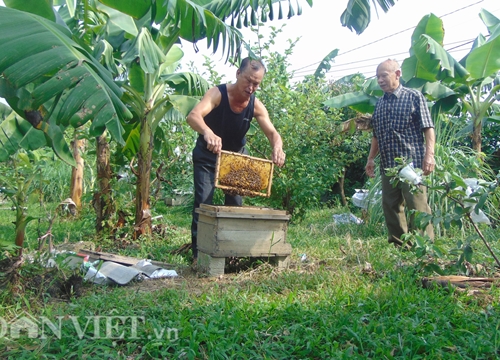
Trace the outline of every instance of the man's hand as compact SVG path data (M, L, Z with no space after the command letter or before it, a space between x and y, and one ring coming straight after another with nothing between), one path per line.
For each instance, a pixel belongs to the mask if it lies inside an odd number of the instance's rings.
M366 174L371 178L374 178L375 176L375 163L373 159L368 159L367 163L365 167Z
M207 143L207 149L215 154L219 154L222 149L222 139L211 131L207 131L204 135L204 139Z
M424 157L422 165L423 175L428 175L433 172L433 171L435 167L435 161L434 156L435 155L426 153Z
M282 148L277 146L273 149L272 158L273 163L277 165L278 167L282 167L284 165L286 156L282 149Z

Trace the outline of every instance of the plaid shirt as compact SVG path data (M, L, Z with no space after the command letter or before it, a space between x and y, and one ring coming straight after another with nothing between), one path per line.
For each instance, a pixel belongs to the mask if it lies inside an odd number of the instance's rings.
M381 158L381 170L397 166L394 158L403 157L407 159L412 159L414 167L421 168L423 159L425 152L423 129L434 127L425 99L421 92L413 89L406 88L400 85L392 94L385 93L383 97L378 100L372 117L373 133L378 140L379 150Z

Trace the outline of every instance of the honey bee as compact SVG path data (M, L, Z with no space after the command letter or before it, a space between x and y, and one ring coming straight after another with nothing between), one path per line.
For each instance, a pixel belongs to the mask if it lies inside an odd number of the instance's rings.
M231 195L254 196L253 192L258 192L262 190L263 184L261 177L258 171L248 164L243 164L240 168L232 164L229 172L219 180L220 184L226 186L231 187L231 189L225 189L224 192Z

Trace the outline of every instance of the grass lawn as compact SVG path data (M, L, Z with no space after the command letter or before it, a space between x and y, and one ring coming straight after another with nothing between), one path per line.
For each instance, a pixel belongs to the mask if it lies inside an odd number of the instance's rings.
M173 255L169 253L189 241L190 209L182 207L162 208L161 232L135 246L126 237L119 242L93 240L99 250L143 258L150 258L173 264L180 275L178 278L141 281L125 286L102 286L84 283L79 295L67 299L50 296L48 283L71 276L67 269L46 269L36 263L26 264L18 270L15 278L3 285L0 325L0 357L16 359L324 359L495 359L500 356L500 316L498 310L498 289L493 288L475 295L440 287L429 289L422 287L422 278L433 274L423 271L422 262L412 251L400 251L386 243L382 225L334 224L331 209L310 211L302 222L289 224L287 239L294 249L289 270L279 271L265 261L255 264L250 268L212 278L190 269L190 254ZM53 229L55 243L93 239L92 216L82 216L76 221L59 221ZM476 240L474 260L483 264L483 276L494 276L493 261L487 256L480 242ZM13 332L15 321L27 318L35 323L36 334L27 331ZM32 234L27 247L34 250L36 234ZM4 233L11 231L6 220ZM301 261L301 254L306 254L306 261Z

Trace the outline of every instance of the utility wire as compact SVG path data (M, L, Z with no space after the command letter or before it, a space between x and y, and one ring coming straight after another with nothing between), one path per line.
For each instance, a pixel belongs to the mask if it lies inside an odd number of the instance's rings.
M392 37L413 29L417 27L415 26L408 28L389 35L379 39L366 44L360 46L337 55L337 57L363 48L379 42ZM463 10L476 5L484 1L485 0L481 0L477 2L469 5L468 5L445 14L438 18L442 18ZM319 61L294 70L296 72L312 66L316 66L322 62L320 61Z
M403 55L407 54L407 51L399 53L381 56L360 60L347 63L340 63L332 64L331 68L329 72L337 72L347 70L351 69L338 69L342 67L349 66L354 64L365 63L369 61L382 59L389 58L394 58ZM454 50L456 49L472 43L475 39L470 39L466 40L457 41L444 45L449 46L457 44L460 44L456 46L446 50L449 52L466 51L464 50ZM295 70L293 75L305 74L309 74L311 70ZM373 66L373 62L369 65L362 65L357 68L369 67L367 66ZM377 63L375 66L379 64Z
M376 60L383 58L395 58L408 53L406 52L400 52L402 53L392 54L388 56L381 56L368 59L361 60L355 61L349 63L337 64L332 65L332 68L328 72L328 74L335 73L343 72L351 70L359 70L365 68L370 68L372 69L379 64L372 62L370 64L355 66L357 67L345 68L340 68L342 67L349 66L354 64L365 63L369 61ZM447 52L452 53L456 53L466 51L465 49L459 49L462 47L473 43L474 39L470 39L466 40L458 41L447 44L447 46L452 45L459 44L446 50ZM312 73L308 70L304 70L302 71L295 71L292 78L296 78L305 76ZM404 59L396 59L400 62ZM358 72L362 73L361 71Z

